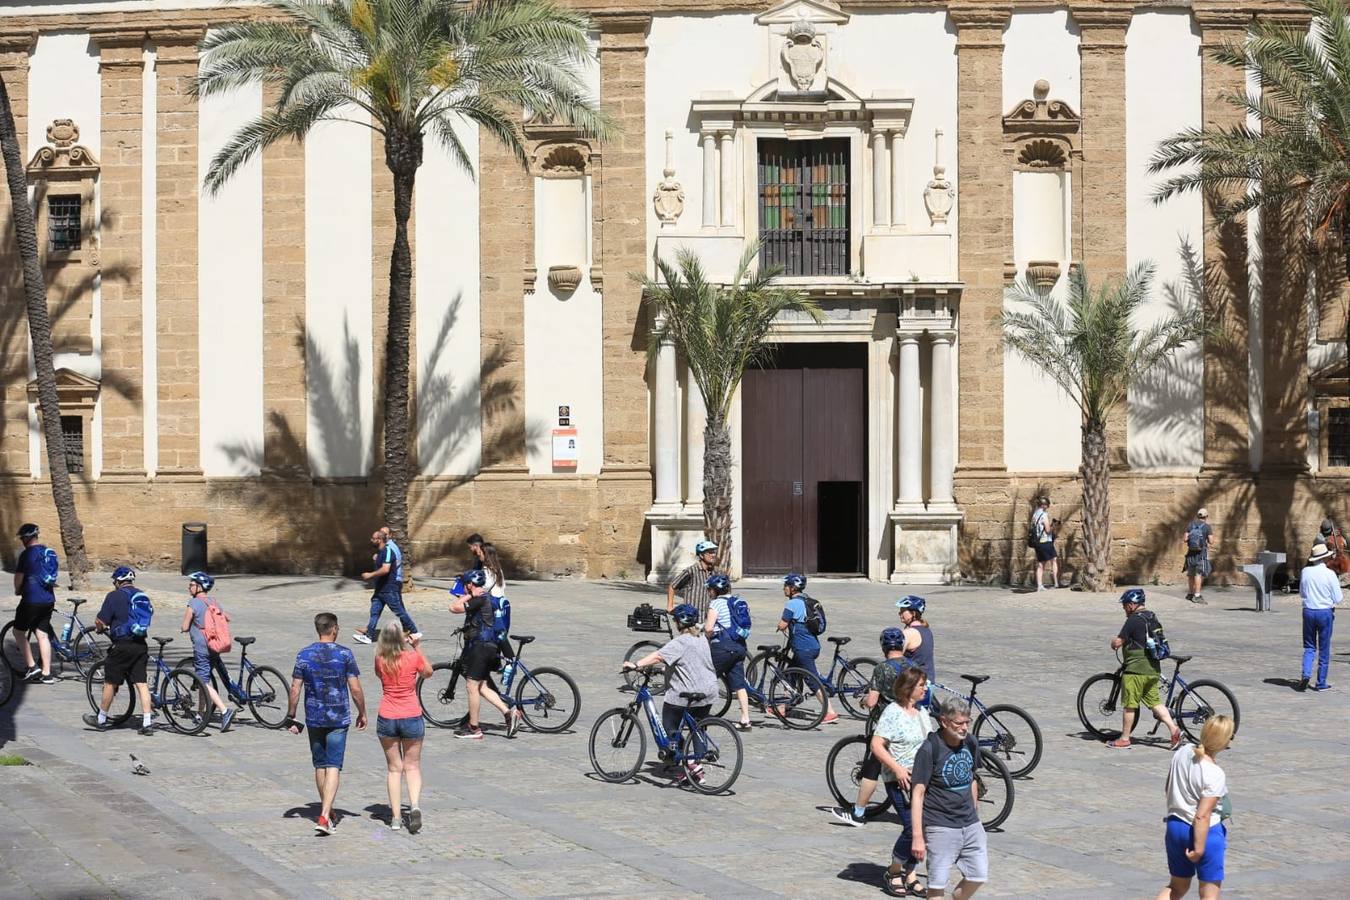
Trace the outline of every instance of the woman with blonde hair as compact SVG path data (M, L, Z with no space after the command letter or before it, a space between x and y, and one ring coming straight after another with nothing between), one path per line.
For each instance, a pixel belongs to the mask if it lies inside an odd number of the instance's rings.
M1168 807L1165 836L1170 882L1157 896L1157 900L1179 900L1188 893L1192 878L1200 878L1199 897L1203 900L1216 900L1220 896L1227 842L1227 830L1223 822L1228 816L1226 775L1215 761L1216 756L1228 748L1235 729L1232 717L1215 714L1204 723L1199 746L1182 745L1173 755L1165 791Z
M410 833L416 834L422 827L422 815L419 802L422 783L420 765L424 726L416 690L417 676L429 677L432 673L432 665L418 649L419 640L404 632L400 623L396 620L386 623L380 630L375 651L375 671L382 684L383 693L377 716L377 733L386 757L387 767L387 789L390 807L390 829L400 829L402 782L406 777L410 809L407 826Z

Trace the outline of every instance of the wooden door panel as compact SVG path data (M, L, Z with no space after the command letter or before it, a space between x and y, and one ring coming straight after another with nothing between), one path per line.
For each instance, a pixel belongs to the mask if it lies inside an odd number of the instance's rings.
M742 385L742 483L744 492L742 533L744 570L749 573L779 572L801 566L802 538L800 524L803 520L802 493L796 488L802 484L802 440L797 428L784 426L799 421L802 413L802 369L752 370L746 372Z
M867 478L866 442L867 385L865 368L821 368L803 370L803 412L801 421L811 425L804 430L803 453L804 496L802 523L803 564L810 575L821 571L819 558L820 482L860 482L865 486Z

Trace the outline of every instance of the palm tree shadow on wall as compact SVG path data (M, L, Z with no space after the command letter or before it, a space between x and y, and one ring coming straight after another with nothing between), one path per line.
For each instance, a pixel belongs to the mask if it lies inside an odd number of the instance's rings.
M1071 504L1060 501L1053 485L1039 481L1028 493L1023 486L1013 487L1006 520L1007 541L986 540L978 543L962 567L966 571L984 573L980 576L965 579L966 583L1031 585L1035 570L1034 553L1025 541L1037 499L1042 496L1051 496L1053 516L1068 524L1081 515L1081 502ZM1071 583L1077 569L1072 560L1079 557L1075 531L1067 528L1061 532L1065 537L1056 544L1060 567L1061 583Z

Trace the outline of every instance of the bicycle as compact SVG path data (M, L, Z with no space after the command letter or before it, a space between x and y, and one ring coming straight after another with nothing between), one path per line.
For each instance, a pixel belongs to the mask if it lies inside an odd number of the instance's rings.
M869 718L869 711L861 704L869 690L874 668L879 664L876 659L868 657L848 657L843 654L842 647L851 641L851 636L827 637L834 646L834 653L828 672L823 675L822 682L829 694L839 699L846 712L853 718L862 720Z
M757 654L746 663L747 691L750 699L767 712L771 712L787 728L797 730L812 730L820 725L826 713L827 705L823 698L828 691L827 686L810 671L791 664L787 642L781 645L757 645ZM721 717L730 709L732 697L727 676L720 678L719 696L714 703L713 716ZM767 693L765 689L766 678L768 683Z
M152 710L162 710L171 727L182 735L199 735L207 726L209 718L199 713L197 705L198 697L205 690L203 681L192 671L171 668L163 659L165 646L174 638L154 637L159 646L158 653L153 660L155 672L148 680ZM133 713L135 705L135 692L129 684L116 687L113 703L108 712L108 720L113 727L126 723ZM106 658L91 668L86 676L86 691L88 700L95 714L100 708L102 685L102 672L107 663ZM125 698L125 708L115 711L120 704L117 694Z
M64 665L68 662L73 664L81 677L85 677L92 666L106 658L107 652L111 645L110 639L92 626L85 626L78 616L78 607L88 601L83 598L70 598L72 608L66 616L66 623L59 635L51 634L52 658ZM7 668L21 677L26 671L22 654L14 630L15 623L12 619L0 629L0 643ZM38 648L30 633L29 641L34 660L38 660Z
M973 775L978 787L976 804L982 825L987 831L999 827L1011 814L1015 797L1013 777L1007 766L990 750L980 747L980 763ZM839 807L853 807L862 778L861 769L868 755L874 722L869 721L863 734L846 737L836 742L827 756L826 767L827 786ZM879 816L892 805L889 794L879 783L863 813L869 819Z
M1194 656L1172 654L1167 659L1175 664L1171 679L1159 672L1160 693L1174 720L1191 741L1198 743L1204 723L1212 716L1222 713L1232 717L1235 734L1240 720L1239 706L1233 693L1218 681L1206 678L1187 683L1179 674L1180 667ZM1103 672L1089 678L1081 685L1077 698L1077 709L1080 720L1091 734L1104 740L1115 740L1121 736L1121 730L1108 728L1103 723L1113 721L1121 723L1120 699L1124 661L1114 673ZM1161 722L1156 720L1150 735L1155 734Z
M939 683L934 683L932 687L964 700L976 715L971 731L980 747L999 757L1014 778L1026 777L1038 766L1043 752L1043 739L1038 724L1027 711L1013 704L998 704L986 707L976 696L977 686L989 680L989 675L962 674L961 678L971 682L971 692L967 695ZM929 710L936 720L935 703L930 703Z
M696 721L686 707L675 734L666 735L649 686L655 667L639 669L640 681L634 680L636 697L625 707L617 707L600 714L591 730L589 744L590 759L597 776L608 783L622 783L633 778L645 762L646 739L638 709L644 710L661 759L685 770L687 783L700 793L712 795L727 792L739 776L743 761L743 745L730 721L713 716ZM681 692L680 696L692 705L709 699L703 693Z
M256 722L270 729L280 729L286 724L289 695L288 682L280 671L271 666L257 665L247 659L247 647L256 642L256 637L237 637L233 641L240 646L239 672L237 681L229 679L227 670L225 690L230 700L240 707L247 707ZM185 670L196 673L193 659L184 659L175 667L175 671ZM216 674L213 670L210 684L217 686Z
M556 667L529 668L522 660L523 648L537 638L529 635L513 635L509 639L518 643L514 660L508 660L504 669L500 694L510 708L520 710L524 724L539 733L559 733L572 726L580 713L579 691L574 679ZM462 656L464 628L458 628L452 634L459 637L461 653L449 662L434 664L431 677L419 677L416 688L424 719L438 727L453 727L467 720L467 691L459 692L459 682L463 675ZM511 688L514 683L516 692L511 697Z
M669 613L646 604L636 608L628 617L627 623L630 630L641 632L664 632L670 640L674 638L674 632ZM624 663L634 662L662 648L663 644L650 640L642 640L630 646L624 655ZM653 676L649 689L654 694L664 693L667 685L665 672L662 670ZM625 688L633 690L636 668L624 668L623 673Z

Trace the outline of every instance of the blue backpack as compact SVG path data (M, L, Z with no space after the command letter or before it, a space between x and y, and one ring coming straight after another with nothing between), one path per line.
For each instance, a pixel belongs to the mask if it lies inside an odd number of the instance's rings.
M743 643L747 640L751 632L751 618L748 604L743 598L734 595L726 598L731 622L728 632L734 639Z
M39 576L41 584L46 588L51 589L57 585L59 578L59 557L51 547L41 546L41 553L39 561Z
M127 621L116 628L113 633L114 639L143 638L148 634L154 611L152 603L146 594L134 589L123 589L129 596L129 616Z
M496 643L505 638L509 633L511 621L511 610L509 601L504 597L489 597L491 614L491 618L481 622L479 636L480 641Z

